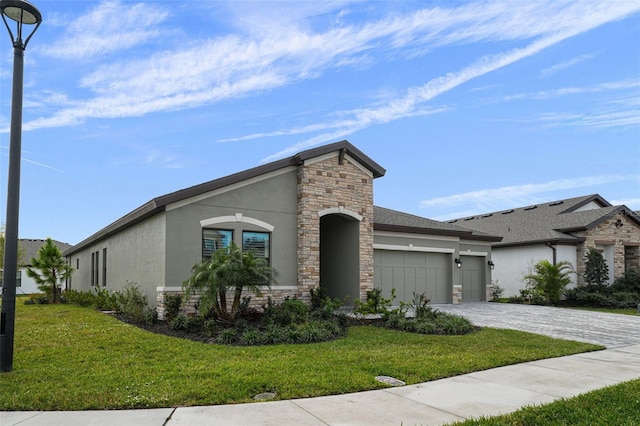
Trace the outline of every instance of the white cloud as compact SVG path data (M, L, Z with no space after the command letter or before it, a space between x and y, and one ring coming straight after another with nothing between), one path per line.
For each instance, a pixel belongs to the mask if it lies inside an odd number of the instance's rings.
M569 68L574 65L592 58L596 55L590 54L585 54L570 59L550 67L546 68L541 71L541 76L545 78L555 74L560 71Z
M48 56L69 59L81 59L127 49L162 35L162 32L156 26L167 18L168 12L156 7L141 3L128 3L124 4L119 1L108 1L100 4L88 13L73 20L65 26L66 30L62 38L40 48L39 51Z
M476 77L518 61L562 40L640 10L640 6L632 2L566 2L552 1L520 3L502 2L474 3L451 8L440 7L420 10L409 14L381 16L369 22L345 24L350 15L344 13L344 2L310 6L298 15L292 14L295 25L269 27L267 22L261 30L248 34L229 35L196 43L159 53L145 59L117 61L100 67L81 80L81 86L93 93L93 98L69 101L72 105L63 107L51 115L25 123L24 130L79 124L88 118L111 118L140 116L154 112L192 108L231 98L243 97L284 86L300 80L316 78L328 69L359 61L368 52L375 52L380 61L386 53L413 55L417 49L424 53L434 47L453 44L538 38L524 48L485 57L460 71L447 74L406 91L404 97L354 112L340 123L302 126L308 128L326 126L331 131L295 145L308 146L376 124L418 114L429 113L422 103ZM125 4L109 0L75 21L63 38L47 47L56 57L83 58L130 48L158 36L159 25L167 19L167 11L141 3ZM307 18L329 12L336 13L341 19L318 30ZM286 3L271 3L271 13L283 13L282 8L289 9ZM260 17L250 12L250 23Z

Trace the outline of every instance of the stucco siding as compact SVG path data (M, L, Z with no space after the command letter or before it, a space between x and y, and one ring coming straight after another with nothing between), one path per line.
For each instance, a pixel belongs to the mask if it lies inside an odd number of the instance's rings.
M127 282L137 284L151 305L155 305L156 297L156 287L164 285L165 269L165 213L160 213L150 218L130 227L81 251L70 256L71 265L74 269L70 282L70 288L81 291L91 291L91 271L92 267L91 258L91 253L97 253L99 258L98 277L99 288L105 288L111 291L121 290ZM103 286L104 266L104 248L107 252L106 286Z
M495 266L492 275L493 284L496 284L504 290L503 296L506 297L520 295L520 290L525 288L523 277L531 272L533 265L541 260L545 259L551 262L553 261L553 253L550 248L544 245L536 245L502 248L493 248L491 256ZM576 263L576 247L571 245L556 246L556 261L569 261L575 269ZM576 274L571 274L572 283L568 288L574 286L576 281Z
M241 247L243 231L252 231L269 232L260 223L274 227L271 233L271 264L279 273L277 285L291 286L297 284L296 271L296 208L297 175L295 169L288 172L259 180L243 186L218 191L207 198L201 197L191 203L181 203L179 207L169 206L167 210L167 238L166 287L179 287L187 279L194 264L202 259L202 231L204 227L218 229L233 230L234 241ZM225 217L230 220L203 226L202 221Z

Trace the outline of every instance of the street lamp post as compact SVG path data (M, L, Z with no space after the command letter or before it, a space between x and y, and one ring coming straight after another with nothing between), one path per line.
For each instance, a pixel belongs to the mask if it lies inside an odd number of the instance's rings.
M0 13L13 43L14 55L12 97L10 134L7 201L6 212L4 266L2 288L2 304L0 320L0 372L11 372L13 363L17 265L18 245L18 229L21 151L22 111L24 55L26 46L42 21L42 16L38 9L27 1L19 0L0 0ZM35 26L29 35L23 41L23 28L25 24ZM13 33L6 18L15 21L17 32Z

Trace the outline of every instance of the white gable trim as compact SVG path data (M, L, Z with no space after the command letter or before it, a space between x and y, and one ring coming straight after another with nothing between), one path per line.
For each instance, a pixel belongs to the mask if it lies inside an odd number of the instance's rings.
M200 221L201 226L204 227L224 223L246 223L254 225L260 227L269 231L269 232L273 232L275 227L272 225L263 221L253 218L244 216L242 213L235 213L235 215L221 216L205 219Z
M253 184L296 170L297 170L297 166L289 166L281 169L252 178L214 190L173 203L166 206L166 211L177 209L193 203L199 202L208 198L228 192Z
M335 151L326 154L315 157L305 160L304 164L309 165L339 156L339 151ZM349 155L347 154L344 156L353 164L370 177L373 177L373 173L359 162Z
M430 247L414 246L413 244L403 245L379 244L374 244L372 248L382 250L405 251L423 252L440 253L448 253L452 254L455 253L455 249Z
M363 217L357 213L343 207L339 206L340 207L334 207L322 210L318 212L318 216L321 217L331 214L339 214L346 215L352 217L358 221L362 221Z
M462 256L473 256L486 257L488 256L488 252L479 252L468 250L462 251L462 250L458 253Z
M408 238L417 239L432 240L443 241L460 242L460 238L452 236L442 236L427 234L421 234L405 233L386 231L374 231L374 237L376 236L385 237L383 236Z

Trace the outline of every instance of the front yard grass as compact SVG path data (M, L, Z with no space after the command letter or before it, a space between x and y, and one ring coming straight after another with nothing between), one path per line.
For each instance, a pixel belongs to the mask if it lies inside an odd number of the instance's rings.
M630 308L626 309L604 308L577 307L566 307L572 309L585 310L599 312L619 314L630 315L635 316L639 315L637 309L632 309Z
M457 426L514 426L537 425L599 425L634 426L640 424L640 379L638 379L586 393L570 399L563 399L544 405L526 407L507 415L488 417L456 423Z
M367 326L351 327L346 338L324 343L244 347L205 344L151 333L94 310L73 305L25 305L18 298L13 372L0 374L0 410L77 410L188 406L249 402L256 394L268 391L275 392L280 399L287 399L353 392L387 387L373 379L378 375L388 375L412 384L504 365L601 349L596 345L552 339L547 337L509 330L484 329L464 336L438 336L413 334Z

